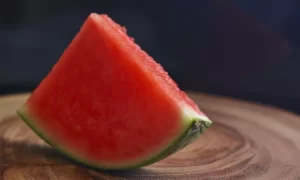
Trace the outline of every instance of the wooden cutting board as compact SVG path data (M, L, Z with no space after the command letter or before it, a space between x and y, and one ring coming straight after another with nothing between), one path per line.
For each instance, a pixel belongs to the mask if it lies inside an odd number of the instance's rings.
M157 180L162 179L170 180L195 179L199 180L230 179L270 179L295 180L300 179L300 116L281 110L225 98L210 96L196 93L189 95L199 104L201 109L216 123L205 134L194 143L177 153L153 165L136 170L126 171L101 171L89 168L76 163L61 155L48 146L38 137L16 116L15 111L28 99L28 94L23 94L0 97L0 180L100 180L105 179L110 180L133 179L153 179Z

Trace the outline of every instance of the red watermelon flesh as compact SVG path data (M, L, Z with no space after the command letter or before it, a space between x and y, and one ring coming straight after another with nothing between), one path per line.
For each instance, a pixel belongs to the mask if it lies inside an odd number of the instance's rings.
M29 126L48 143L68 156L78 161L91 166L108 169L124 169L144 166L155 162L181 149L196 139L212 122L201 112L197 106L176 84L168 75L166 71L145 52L126 34L126 30L107 16L92 13L83 24L79 32L72 41L48 75L44 78L18 113Z

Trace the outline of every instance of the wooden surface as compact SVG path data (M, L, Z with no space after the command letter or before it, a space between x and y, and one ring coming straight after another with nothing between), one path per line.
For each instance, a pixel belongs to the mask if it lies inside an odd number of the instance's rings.
M0 180L88 180L105 179L109 180L130 179L164 179L168 180L195 179L205 180L224 179L246 179L295 180L300 179L300 117L284 111L273 108L261 106L229 99L208 96L200 94L190 94L193 99L199 104L201 109L216 123L200 138L194 143L177 153L164 160L150 166L137 170L108 172L91 169L78 164L62 156L48 146L39 138L16 116L15 111L29 96L25 94L20 95L0 97Z

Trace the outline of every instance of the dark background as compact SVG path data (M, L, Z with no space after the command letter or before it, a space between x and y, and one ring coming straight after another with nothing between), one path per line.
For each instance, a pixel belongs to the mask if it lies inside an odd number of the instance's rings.
M12 0L1 2L0 7L0 94L14 93L33 90L39 82L48 72L77 32L85 19L91 12L106 13L116 21L126 27L129 34L135 38L136 42L159 62L177 82L182 89L205 92L230 96L277 106L300 113L300 107L298 103L300 99L300 62L299 58L300 28L300 0L176 0L154 0L150 1L132 0L112 0L108 1L100 0Z

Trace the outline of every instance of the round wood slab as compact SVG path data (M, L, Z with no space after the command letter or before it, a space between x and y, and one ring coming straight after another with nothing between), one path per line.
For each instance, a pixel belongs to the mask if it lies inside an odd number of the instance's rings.
M295 180L300 179L300 117L285 111L230 99L194 93L190 95L199 105L202 110L216 123L194 143L175 154L153 165L136 170L126 171L100 171L83 166L61 155L48 146L25 125L17 116L15 112L28 98L28 94L0 97L0 179L9 180L88 180L105 179L109 180L132 179L164 179L168 180L197 179L201 180L228 179L273 179Z

